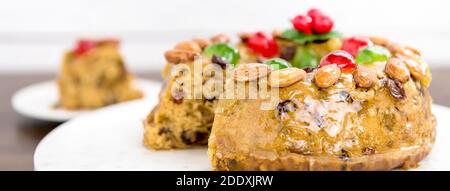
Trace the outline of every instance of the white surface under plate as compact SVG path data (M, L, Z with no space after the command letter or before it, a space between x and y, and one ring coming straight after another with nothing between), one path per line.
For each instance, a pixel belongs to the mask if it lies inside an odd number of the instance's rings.
M54 106L58 101L58 92L57 85L55 81L47 81L30 85L18 91L13 95L12 100L12 105L15 111L22 115L33 118L41 120L60 122L66 121L77 116L84 113L90 112L93 110L66 110L62 108L55 108ZM155 94L155 92L159 92L160 87L160 83L152 81L140 79L135 80L136 87L144 92L144 97Z
M45 137L38 146L34 155L34 170L210 170L211 168L207 155L206 147L193 149L164 151L152 151L145 148L142 143L143 133L142 121L156 103L157 99L146 99L117 105L102 109L87 115L80 116L58 127ZM412 170L450 170L450 154L448 150L450 146L450 129L445 127L450 126L450 109L439 105L433 105L433 112L438 119L436 144L429 156L421 162L419 168Z

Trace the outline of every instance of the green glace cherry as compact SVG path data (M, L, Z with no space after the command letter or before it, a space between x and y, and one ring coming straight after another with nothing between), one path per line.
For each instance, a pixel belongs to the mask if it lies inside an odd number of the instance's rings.
M303 46L298 46L296 52L292 61L292 65L295 67L303 69L306 68L314 68L318 67L319 63L319 58L317 54L311 49Z
M223 60L229 63L234 66L237 64L240 58L240 54L239 54L238 50L225 43L218 43L207 46L206 49L205 47L204 54L207 56L211 58L214 55L221 57Z
M386 61L392 56L389 50L381 46L375 45L370 45L372 46L363 47L365 48L360 49L356 58L356 63L359 64L367 65L372 63L375 62L379 62Z
M279 58L274 58L264 61L264 64L266 64L270 66L273 70L278 70L286 68L292 67L290 63L287 61L283 59Z

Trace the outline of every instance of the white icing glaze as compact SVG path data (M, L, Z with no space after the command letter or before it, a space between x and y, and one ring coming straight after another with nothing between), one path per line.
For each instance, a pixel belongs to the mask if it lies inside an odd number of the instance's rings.
M307 124L303 127L313 130L315 133L322 129L326 131L331 137L335 137L342 129L345 116L350 113L356 113L362 109L360 101L353 101L351 104L343 100L342 95L336 94L332 94L328 100L318 100L314 99L309 96L305 97L304 102L295 113L295 120L302 123Z

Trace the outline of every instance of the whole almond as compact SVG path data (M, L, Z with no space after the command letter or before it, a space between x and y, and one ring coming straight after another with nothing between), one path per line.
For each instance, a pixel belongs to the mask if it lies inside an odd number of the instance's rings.
M408 46L404 46L399 44L393 43L390 44L386 46L386 48L397 57L402 57L416 58L420 57L421 54L420 51L412 47Z
M175 45L174 49L179 50L184 50L196 52L200 53L202 50L202 49L196 42L192 41L185 41L181 42Z
M421 52L417 49L411 46L405 46L405 50L406 49L410 51L419 56L421 55Z
M341 72L340 68L335 64L330 64L332 65L327 65L320 68L316 71L314 78L315 83L318 87L325 88L329 87L335 84L338 80L340 76Z
M370 41L371 41L375 44L378 45L385 46L391 43L389 40L389 39L383 37L375 36L371 36L369 37Z
M403 47L402 45L395 43L390 43L384 46L394 55L397 54L402 51Z
M185 50L175 50L177 49L173 50L166 51L164 55L167 61L171 63L177 64L182 62L186 62L193 61L195 57L196 56L200 54L197 52Z
M200 38L196 38L192 40L197 43L200 47L202 49L203 49L207 46L211 44L211 41L207 39Z
M304 70L296 68L283 68L285 69L278 70L271 72L268 80L268 84L272 87L286 87L291 85L305 78L306 77L306 73Z
M401 82L404 83L408 81L410 77L410 74L404 63L401 59L397 58L390 58L387 62L385 67L385 71L388 76Z
M356 83L359 87L368 88L374 85L377 79L378 79L376 74L373 70L363 66L358 66L356 70L353 73L353 77Z
M417 59L415 58L420 58L420 52L418 50L411 48L413 47L401 46L402 47L398 48L397 52L395 52L396 57L403 58L412 58Z
M222 34L218 34L212 37L211 40L214 43L226 43L230 42L230 38L226 35L221 33Z
M409 58L405 58L407 59L403 59L404 62L410 73L412 77L418 80L422 80L425 75L426 71L424 67L421 64L414 60Z
M258 63L251 63L247 64L240 64L234 69L233 74L233 80L241 82L252 81L257 79L268 75L272 70L269 65Z

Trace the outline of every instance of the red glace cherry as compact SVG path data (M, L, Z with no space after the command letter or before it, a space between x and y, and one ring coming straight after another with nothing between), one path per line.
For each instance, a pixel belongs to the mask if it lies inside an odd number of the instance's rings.
M307 12L308 17L309 16L313 19L319 17L323 15L322 12L318 9L313 8L311 9Z
M299 15L292 19L292 23L295 29L306 34L311 34L313 33L312 28L313 30L313 20L310 16L304 15Z
M334 24L333 20L329 17L324 15L318 15L320 16L315 16L313 19L313 29L314 33L319 34L324 34L330 32L332 29Z
M342 48L341 49L348 52L354 57L356 57L360 49L370 45L372 45L372 43L368 37L364 36L353 36L355 37L346 38L343 42Z
M83 54L88 52L96 47L97 43L97 42L93 40L89 40L83 39L78 41L77 46L74 51L74 53L78 56L82 55Z
M295 17L292 21L294 28L299 31L309 35L314 33L315 34L324 34L330 32L332 29L334 24L333 20L329 17L323 14L320 10L316 9L310 9L307 13L307 15L299 15Z
M264 57L269 58L274 56L278 54L278 46L273 37L269 36L262 32L258 32L249 37L247 41L247 45L250 49Z
M318 67L321 67L332 64L336 64L342 71L350 71L356 68L355 60L351 54L345 51L339 50L332 52L323 57L320 62L320 66Z

